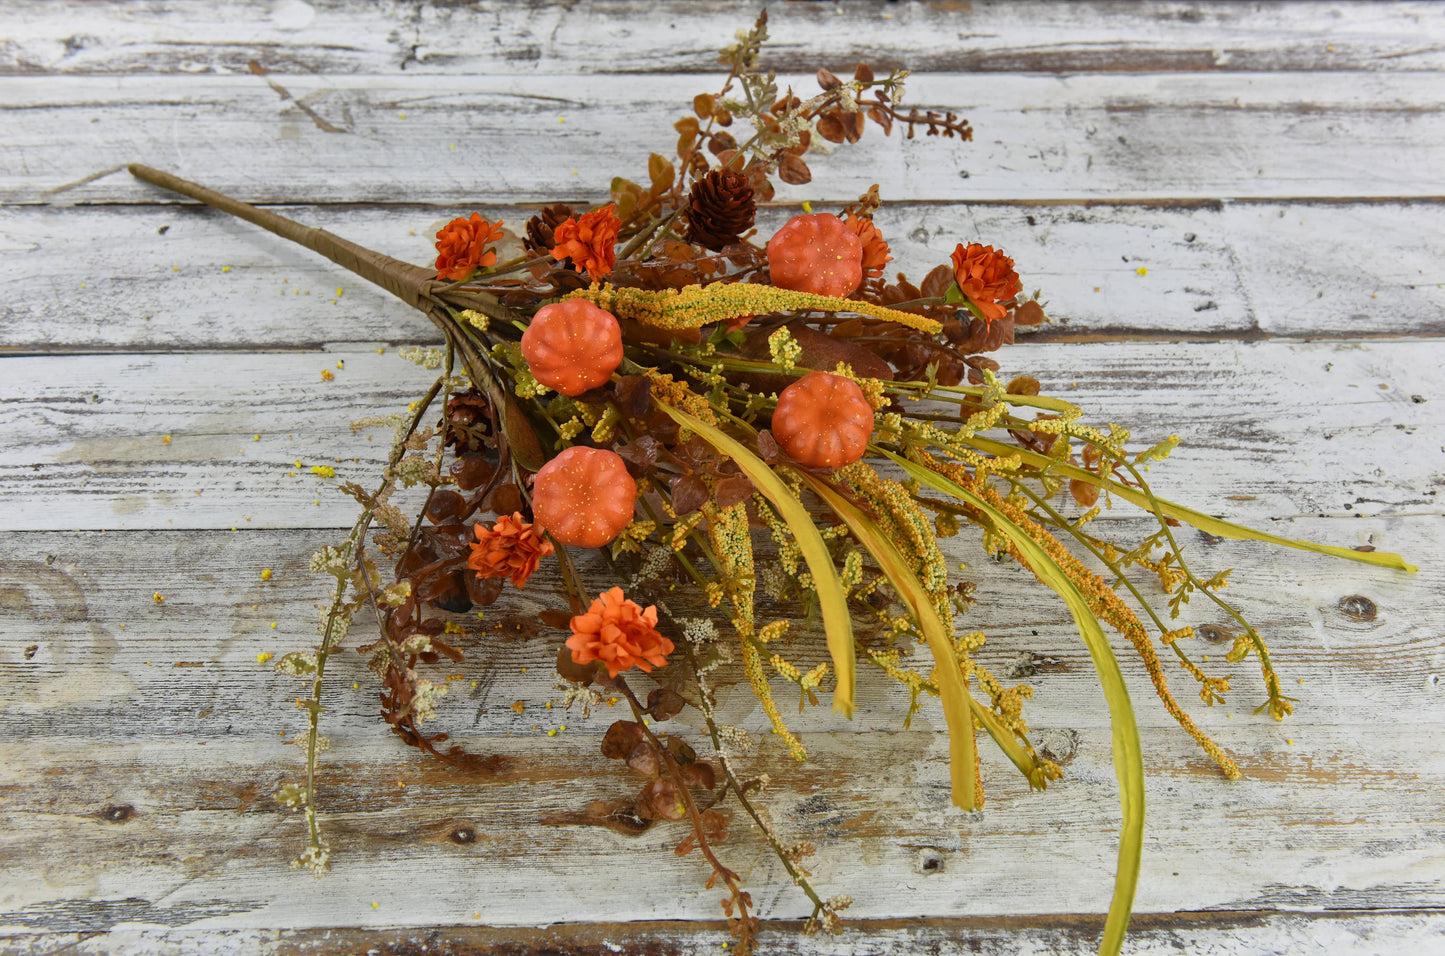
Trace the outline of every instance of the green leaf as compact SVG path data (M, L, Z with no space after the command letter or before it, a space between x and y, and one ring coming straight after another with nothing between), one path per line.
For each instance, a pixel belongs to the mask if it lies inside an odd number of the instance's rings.
M926 467L885 451L887 456L923 484L968 503L986 515L998 530L1010 539L1034 574L1063 598L1088 649L1110 710L1114 765L1120 788L1120 801L1123 814L1115 889L1099 950L1100 954L1118 954L1128 925L1139 874L1145 809L1141 744L1131 702L1119 666L1101 626L1084 596L1048 553L1030 535L999 510L968 489Z
M854 638L844 590L826 545L808 512L770 467L739 442L718 428L680 410L659 402L658 406L681 426L697 434L719 451L733 459L743 473L774 506L790 528L808 566L819 601L827 643L836 674L837 684L833 699L833 709L851 718L854 707L855 661Z
M830 486L811 475L801 473L804 482L842 518L854 536L874 557L897 593L912 610L937 663L936 677L949 733L951 778L953 802L962 809L972 811L980 808L976 790L977 750L970 708L974 702L962 677L951 638L930 597L903 556L872 519Z
M1383 552L1362 552L1340 547L1281 537L1225 521L1155 496L1152 502L1148 494L1115 481L1102 478L1086 469L1058 461L1043 455L975 435L966 441L975 448L1001 457L1020 456L1022 460L1038 467L1050 469L1056 474L1099 486L1139 507L1153 511L1156 502L1160 514L1182 521L1210 534L1234 540L1256 540L1276 545L1414 573L1419 568L1406 562L1400 555Z

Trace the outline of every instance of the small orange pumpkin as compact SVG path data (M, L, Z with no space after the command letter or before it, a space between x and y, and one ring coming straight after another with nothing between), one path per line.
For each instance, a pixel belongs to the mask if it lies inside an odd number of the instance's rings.
M606 383L623 359L623 347L619 323L611 313L579 298L546 305L538 310L521 338L521 351L534 377L542 384L566 396L577 396Z
M536 522L562 544L591 548L600 547L610 542L633 520L636 483L627 470L624 460L614 452L575 445L561 452L536 473L533 488L533 511Z
M840 467L861 460L874 428L874 414L860 387L850 378L815 370L790 385L780 393L772 421L772 433L786 453L800 463L810 467Z
M780 288L828 296L845 297L853 293L861 283L863 247L858 235L837 217L829 214L795 216L778 230L766 246L772 284Z

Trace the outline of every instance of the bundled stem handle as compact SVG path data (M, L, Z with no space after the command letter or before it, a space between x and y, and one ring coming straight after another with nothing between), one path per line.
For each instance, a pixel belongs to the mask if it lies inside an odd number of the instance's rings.
M127 171L141 180L186 196L259 226L274 234L321 254L335 263L391 293L414 308L428 313L435 304L432 293L441 284L434 271L365 248L320 228L306 226L291 219L222 194L164 171L140 164L128 164Z

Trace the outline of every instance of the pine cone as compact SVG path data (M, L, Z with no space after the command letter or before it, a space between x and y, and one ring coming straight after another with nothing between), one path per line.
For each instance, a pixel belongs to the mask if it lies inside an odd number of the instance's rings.
M537 214L528 220L526 227L526 234L523 241L526 251L534 256L548 255L554 247L554 231L558 225L575 215L571 207L560 203L545 207Z
M752 188L746 175L734 169L729 168L709 172L695 183L691 189L688 208L689 240L716 251L735 241L754 224L756 208Z
M490 401L474 387L464 392L455 393L447 400L446 411L447 425L445 443L455 447L457 453L480 450L491 436Z

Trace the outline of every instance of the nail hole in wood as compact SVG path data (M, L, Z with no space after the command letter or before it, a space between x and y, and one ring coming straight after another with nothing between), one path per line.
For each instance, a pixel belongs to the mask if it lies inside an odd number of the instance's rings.
M456 828L450 835L449 838L453 842L460 845L467 845L475 843L477 838L475 831L471 827L465 826Z
M942 854L933 849L925 849L919 852L918 864L920 872L931 875L943 872L945 864Z
M1351 595L1341 599L1338 604L1338 608L1342 614L1354 620L1364 622L1373 621L1377 617L1378 611L1376 604L1370 599L1361 595Z

